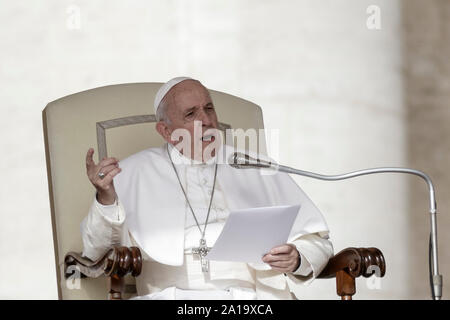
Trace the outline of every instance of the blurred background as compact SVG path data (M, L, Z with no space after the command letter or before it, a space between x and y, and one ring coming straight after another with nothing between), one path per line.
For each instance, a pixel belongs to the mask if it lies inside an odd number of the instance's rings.
M0 127L1 173L0 196L0 249L2 253L0 299L57 299L57 293L41 112L48 102L73 93L105 85L133 82L164 82L173 77L183 75L199 79L209 88L229 93L257 103L263 110L266 128L280 130L279 160L284 164L310 171L332 174L379 166L404 166L422 170L431 176L437 191L440 270L444 277L444 298L449 298L450 288L447 284L450 266L450 174L448 166L450 160L450 1L444 0L290 0L210 1L205 0L101 1L76 0L16 1L1 1L0 10L0 82L1 108ZM383 279L357 279L357 299L426 299L430 297L428 278L428 242L429 230L428 195L425 182L418 178L395 174L384 174L337 182L325 182L299 177L294 178L322 211L328 221L336 253L346 247L374 246L383 250L387 263L387 273ZM301 290L301 299L337 299L334 280L319 280ZM153 113L151 100L148 113Z

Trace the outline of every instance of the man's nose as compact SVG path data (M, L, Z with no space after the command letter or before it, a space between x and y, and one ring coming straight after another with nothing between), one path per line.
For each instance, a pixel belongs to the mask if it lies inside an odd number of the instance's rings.
M201 110L199 113L198 120L202 122L202 126L211 126L212 122L212 120L208 114L202 109Z

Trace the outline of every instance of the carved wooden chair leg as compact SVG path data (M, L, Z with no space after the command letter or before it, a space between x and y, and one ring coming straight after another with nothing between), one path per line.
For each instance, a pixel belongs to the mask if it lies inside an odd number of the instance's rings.
M352 297L356 292L355 278L343 270L341 270L336 273L336 283L337 293L341 298L341 300L352 300Z
M108 278L109 296L109 300L122 300L122 294L124 287L124 279L116 274Z

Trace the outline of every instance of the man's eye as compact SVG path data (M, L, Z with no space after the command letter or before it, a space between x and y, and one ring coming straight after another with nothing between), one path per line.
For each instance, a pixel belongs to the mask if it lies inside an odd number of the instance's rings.
M192 117L194 113L192 112L190 112L186 114L187 119L188 117Z

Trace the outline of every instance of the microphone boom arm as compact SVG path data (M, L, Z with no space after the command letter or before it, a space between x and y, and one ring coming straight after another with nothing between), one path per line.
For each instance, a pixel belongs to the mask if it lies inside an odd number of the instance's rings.
M330 181L334 181L343 180L365 175L380 173L404 173L418 176L425 180L428 186L429 192L431 228L431 232L430 236L432 251L432 282L431 286L432 298L436 300L440 300L442 296L442 275L439 275L438 260L437 237L436 202L435 197L435 192L433 184L429 176L423 172L415 169L396 167L382 167L365 169L337 175L326 175L300 170L270 162L262 159L255 159L245 154L236 152L232 155L231 166L236 168L243 169L247 168L268 169L299 175L321 180Z

